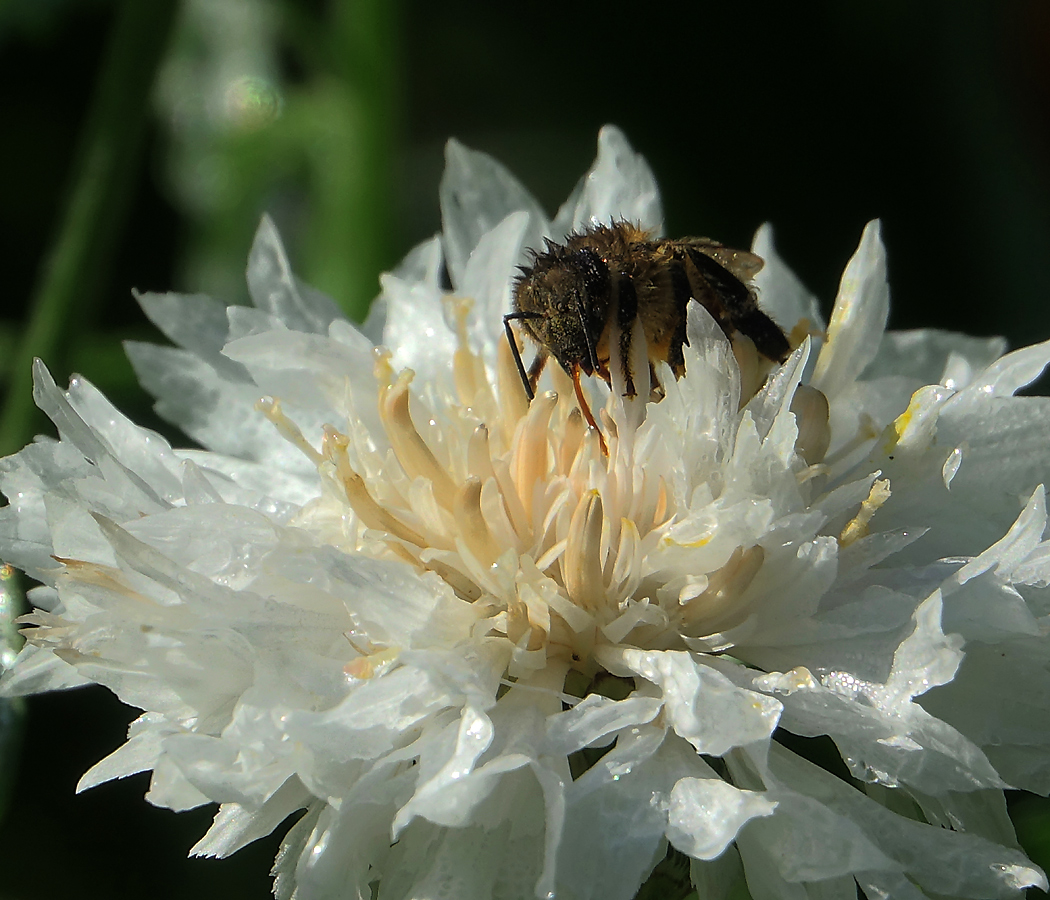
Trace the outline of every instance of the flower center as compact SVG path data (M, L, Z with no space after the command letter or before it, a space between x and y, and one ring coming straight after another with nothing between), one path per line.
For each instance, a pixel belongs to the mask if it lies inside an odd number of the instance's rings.
M673 530L679 510L664 467L641 464L662 438L659 430L640 427L647 413L644 401L621 402L601 384L591 388L606 395L599 417L609 452L603 452L599 433L585 424L570 380L558 367L549 367L555 389L527 400L508 344L499 342L494 374L488 372L481 357L470 349L465 326L467 301L449 298L460 335L449 388L432 383L413 393L411 370L395 373L386 350L376 350L377 410L384 436L372 436L359 420L344 433L328 426L319 452L309 446L272 400L264 409L268 416L317 463L324 487L321 501L344 509L339 529L329 538L346 550L400 560L439 576L462 598L483 607L490 628L513 643L512 676L543 667L553 657L592 674L596 646L626 642L651 649L682 645L682 635L696 637L722 631L740 621L739 599L763 564L762 546L738 545L723 553L701 554L708 564L689 568L690 575L670 578L650 561L658 551L680 556L711 542L717 521L705 532L684 537ZM800 455L824 451L799 445Z

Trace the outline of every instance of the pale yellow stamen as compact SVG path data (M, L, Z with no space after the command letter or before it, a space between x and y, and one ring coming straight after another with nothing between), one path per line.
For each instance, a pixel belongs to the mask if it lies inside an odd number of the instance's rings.
M467 464L468 472L484 482L495 475L489 443L489 430L485 424L479 424L469 438L467 449Z
M597 429L586 427L580 447L576 454L569 472L569 477L574 480L586 480L586 473L591 471L593 467L604 467L607 454L603 449L604 443L600 434Z
M742 615L743 611L740 605L741 596L760 570L765 558L764 549L758 545L747 548L738 547L734 550L729 559L721 568L709 574L706 589L685 603L681 613L682 629L686 634L697 635L703 632L710 632L727 627L725 615L735 611Z
M474 555L485 564L490 565L500 556L500 550L494 540L484 517L481 506L482 482L474 477L469 477L457 493L453 507L461 535Z
M436 554L423 552L420 556L420 560L425 567L437 575L450 586L457 595L469 602L474 602L481 598L486 592L472 580L457 569L436 556ZM416 565L420 563L413 560Z
M603 561L601 557L601 546L603 519L603 507L601 497L597 490L589 490L580 500L570 522L565 553L562 562L564 583L570 599L579 606L591 611L597 610L605 601L606 593L603 575Z
M740 334L735 334L731 342L731 349L739 367L741 392L740 403L741 408L760 389L765 379L758 353L753 342L747 336Z
M435 497L443 506L450 506L456 491L456 487L450 475L437 459L417 430L412 420L409 407L409 385L412 379L411 370L405 370L393 385L381 389L379 406L380 416L397 458L405 472L411 478L422 477L432 484Z
M498 482L495 478L489 478L482 482L481 493L481 510L495 541L499 547L519 547L523 545L518 533L515 529L508 510L507 498L500 490Z
M615 557L615 563L612 568L610 582L610 597L629 597L635 592L641 579L641 554L640 547L641 539L636 524L630 519L621 517L619 542Z
M543 572L548 571L554 564L558 560L564 555L567 544L567 540L562 540L553 544L540 556L535 561L536 568Z
M889 479L879 479L874 482L868 496L862 503L858 512L842 531L838 539L841 546L846 547L869 534L869 523L876 512L891 497L890 483Z
M458 337L452 372L454 393L442 378L421 393L411 393L412 371L394 372L389 352L376 352L380 433L370 434L359 426L348 400L349 435L327 428L318 454L271 400L267 412L282 433L317 463L326 489L317 508L329 523L333 496L356 514L334 517L337 538L354 549L404 561L443 579L459 597L476 604L481 632L505 636L513 646L512 674L526 673L560 660L587 671L597 666L594 650L605 642L682 647L682 634L698 638L722 632L747 616L744 595L765 561L761 546L738 547L717 571L695 576L687 591L675 571L692 548L704 548L720 534L716 515L707 533L694 543L674 543L669 566L647 569L646 553L665 550L678 512L677 483L645 471L645 455L661 461L665 452L639 425L637 404L629 409L588 378L580 390L608 401L594 411L601 429L587 427L572 380L558 365L549 366L545 375L560 391L541 393L529 404L507 341L498 342L496 389L482 360L468 345L467 301L448 300ZM791 408L798 424L797 452L809 463L819 462L827 452L828 403L821 393L800 387ZM391 658L390 651L369 647L347 667L347 675L366 679ZM709 555L698 554L697 573L713 565ZM755 355L746 341L734 341L735 349ZM862 527L866 505L850 525Z
M499 425L504 446L509 446L512 442L515 428L520 419L528 413L530 405L508 342L504 340L497 343L497 377L499 400L501 411Z
M799 385L796 390L789 409L795 416L798 433L795 444L796 451L809 466L820 463L826 455L830 442L831 434L829 418L830 410L827 397L820 391L807 385Z
M263 413L277 429L279 434L306 455L315 465L319 465L323 460L323 456L305 439L300 430L283 412L279 400L269 397L263 397L255 405L257 410Z
M367 680L372 678L380 666L396 659L401 651L397 648L388 648L366 656L357 657L344 665L344 673L349 677L361 680Z
M520 645L527 634L527 640L524 644L524 649L530 651L540 650L543 646L550 626L549 615L540 612L538 608L541 604L546 612L546 605L541 603L534 592L523 590L517 599L510 602L507 612L507 637L514 643Z
M346 450L348 439L343 435L331 431L326 433L324 447L351 508L366 527L381 531L420 547L427 547L429 542L418 532L401 521L371 496L363 479L350 465Z
M460 402L467 407L474 405L481 394L489 392L489 386L482 360L470 350L467 329L467 319L474 302L468 298L449 296L444 299L446 308L455 322L458 345L453 357L453 376Z
M531 524L533 511L533 487L540 478L545 480L550 468L548 458L548 430L551 417L557 405L557 396L550 391L534 399L518 433L511 470L514 484L527 518Z
M571 410L562 429L560 442L557 453L558 470L563 473L568 472L580 449L586 429L582 412L579 408L574 406Z
M529 623L534 631L533 637L542 640L542 636L549 633L551 628L550 606L530 584L522 584L518 592L519 598L526 608ZM532 646L531 640L529 649L537 649L536 645Z
M665 522L667 516L668 504L668 494L666 484L661 476L659 483L659 489L652 519L652 527L657 527Z
M494 461L495 476L504 508L512 524L513 530L523 544L531 541L533 531L531 519L523 503L515 483L509 462L505 458Z

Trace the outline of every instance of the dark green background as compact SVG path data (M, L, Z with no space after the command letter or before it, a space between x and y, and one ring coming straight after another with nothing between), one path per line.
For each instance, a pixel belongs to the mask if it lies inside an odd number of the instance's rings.
M704 234L746 246L757 224L772 220L780 252L827 305L866 220L881 216L889 252L894 327L937 327L1008 336L1012 347L1050 336L1050 6L1041 0L1023 2L735 3L513 3L406 0L398 6L389 72L396 84L385 225L376 258L387 266L439 227L437 192L444 140L451 135L501 158L553 211L593 159L598 127L616 122L652 164L663 191L669 235ZM73 797L74 784L85 769L117 746L133 713L99 690L31 699L13 807L0 825L0 900L63 900L77 898L264 898L277 839L262 840L225 863L184 859L209 822L208 810L177 815L142 802L143 775ZM9 355L67 196L74 152L113 17L114 3L91 0L0 0L0 235L3 239L0 359ZM96 287L87 284L76 311L75 337L46 359L60 383L75 367L98 382L140 421L158 425L115 351L114 338L151 334L128 289L193 289L184 255L202 236L164 178L170 132L153 117L141 163L127 171L132 201ZM311 215L309 190L292 206L280 200L296 187L294 172L280 191L264 191L223 227L241 270L259 213L274 210L302 272L311 270L296 226ZM301 29L280 48L286 83L306 86L318 75L301 28L303 21L323 32L335 3L276 4ZM1040 803L1025 797L1013 799L1033 853L1045 841Z

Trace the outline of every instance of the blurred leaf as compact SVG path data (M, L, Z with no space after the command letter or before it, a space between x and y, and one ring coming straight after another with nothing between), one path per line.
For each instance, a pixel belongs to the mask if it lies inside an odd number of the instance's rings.
M11 322L0 322L0 384L4 384L9 379L14 350L16 346L20 329Z
M180 201L193 222L187 258L189 286L230 300L243 299L243 269L246 250L263 211L272 214L288 245L298 275L332 296L351 317L362 319L378 289L378 274L395 260L391 245L394 165L400 109L399 3L382 0L352 0L330 5L324 19L306 14L298 4L279 7L295 77L282 82L277 72L278 32L261 5L235 41L221 41L217 24L199 2L190 2L173 58L165 67L161 97L168 110L173 138L171 173ZM239 90L256 114L245 115L241 105L201 103L200 96L226 98ZM184 100L194 85L196 100Z
M1031 860L1046 872L1050 872L1050 799L1029 793L1028 792L1007 792L1009 812L1014 825L1019 843ZM1025 894L1031 898L1048 896L1043 892L1032 888Z
M148 112L150 89L177 10L177 0L124 0L120 3L83 131L65 208L50 249L43 261L31 305L30 319L12 360L13 367L0 424L0 455L16 451L32 433L36 414L32 399L32 359L38 356L55 366L81 315L84 304L89 303L113 257L116 239L123 225L138 162Z

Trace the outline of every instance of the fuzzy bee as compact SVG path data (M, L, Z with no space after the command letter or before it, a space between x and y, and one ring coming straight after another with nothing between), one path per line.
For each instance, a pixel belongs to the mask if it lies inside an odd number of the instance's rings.
M660 360L667 363L677 379L683 375L688 300L701 302L729 338L739 333L749 337L761 355L774 362L784 362L791 349L783 331L758 307L754 289L748 284L763 266L763 259L749 252L734 250L707 238L659 239L624 221L570 235L562 245L548 240L544 252L536 254L531 265L523 268L515 286L513 311L504 317L505 328L525 390L531 401L547 359L552 356L572 379L578 400L589 425L598 427L580 388L580 374L597 375L611 385L610 364L613 335L617 333L626 396L636 396L635 379L629 363L634 322L640 321L647 340L651 383L657 385L653 365ZM514 320L538 346L538 354L529 369L525 368L510 325Z

